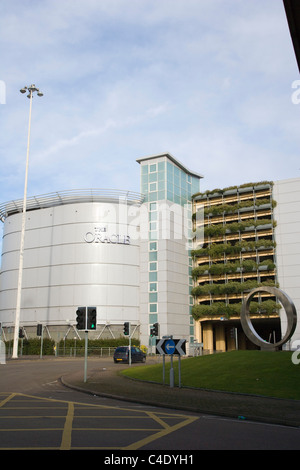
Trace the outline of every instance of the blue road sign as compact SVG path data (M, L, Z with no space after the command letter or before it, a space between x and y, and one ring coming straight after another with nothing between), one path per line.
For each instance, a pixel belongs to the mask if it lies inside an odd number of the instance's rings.
M172 340L167 340L164 345L165 352L170 355L174 354L174 353L176 346L174 341Z
M163 354L173 355L171 354L180 355L185 355L186 353L186 340L184 339L157 339L156 342L156 354L165 355Z

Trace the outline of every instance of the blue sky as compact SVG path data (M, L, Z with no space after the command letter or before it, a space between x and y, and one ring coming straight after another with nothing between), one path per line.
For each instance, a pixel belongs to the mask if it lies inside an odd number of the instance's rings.
M300 144L299 121L300 104L292 104L292 82L300 79L282 0L9 0L2 0L0 23L1 82L6 85L6 101L0 107L1 142L0 203L23 197L29 106L29 100L18 91L21 87L35 83L45 95L41 98L35 97L33 102L28 191L29 196L70 189L103 188L139 191L139 167L136 158L167 151L193 171L203 174L202 190L255 181L300 177L299 148Z

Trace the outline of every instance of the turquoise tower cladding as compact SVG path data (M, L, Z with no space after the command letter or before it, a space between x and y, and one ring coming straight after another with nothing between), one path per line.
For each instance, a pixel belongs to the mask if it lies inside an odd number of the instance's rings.
M170 154L166 153L143 158L136 160L141 166L141 191L145 197L143 205L147 208L148 224L146 236L141 240L141 270L140 275L141 287L140 310L142 344L154 347L156 338L150 335L152 324L159 323L159 336L171 335L175 338L183 338L189 341L193 341L193 320L191 316L192 297L190 295L192 284L191 272L192 268L192 261L190 255L192 232L192 195L199 192L201 175L191 172Z

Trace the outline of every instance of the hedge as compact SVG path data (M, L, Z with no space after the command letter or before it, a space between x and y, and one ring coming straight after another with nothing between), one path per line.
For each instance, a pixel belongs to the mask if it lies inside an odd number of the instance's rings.
M192 308L192 314L194 319L198 320L203 317L216 316L223 316L229 318L232 316L240 316L241 308L243 303L227 304L223 302L215 302L210 305L194 305ZM281 305L272 300L268 300L260 302L250 302L250 306L249 310L251 315L262 313L265 315L270 315L278 312L281 307Z

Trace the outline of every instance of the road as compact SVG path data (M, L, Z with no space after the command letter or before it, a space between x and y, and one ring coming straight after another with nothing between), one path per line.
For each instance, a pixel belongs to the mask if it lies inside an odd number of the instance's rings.
M134 459L135 451L151 451L148 456L165 455L184 464L195 464L199 450L255 450L289 449L295 450L300 448L300 428L271 425L167 409L96 396L69 389L62 385L59 378L64 375L83 369L83 359L58 359L40 360L12 360L0 366L0 450L8 449L57 450L90 449L105 450L108 459L113 459L125 452ZM111 366L112 359L101 359L101 367ZM143 462L140 455L140 462L130 462L134 467Z

